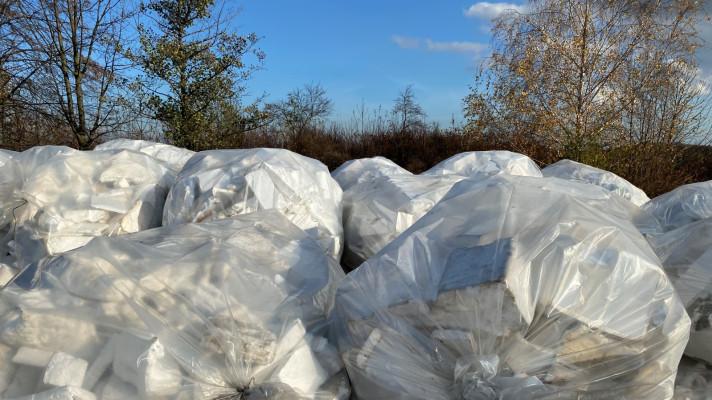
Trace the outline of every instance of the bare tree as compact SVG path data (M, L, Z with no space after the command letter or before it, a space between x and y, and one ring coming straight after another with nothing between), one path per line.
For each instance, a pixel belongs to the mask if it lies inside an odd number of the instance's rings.
M308 84L301 88L295 89L288 93L285 100L270 105L269 110L278 126L287 131L288 134L297 135L301 133L306 129L323 122L326 117L331 113L332 107L332 102L328 97L325 89L320 84Z
M122 0L22 0L19 9L25 19L19 37L31 55L26 61L36 70L32 77L32 97L26 100L29 105L64 122L72 134L78 147L84 149L91 148L103 135L118 130L130 115L120 111L127 100L120 93L126 82L120 74L129 66L121 57L120 46L125 38L124 29L128 16Z
M591 151L593 160L600 156L600 150L621 145L628 140L637 142L655 135L678 144L684 140L678 125L651 124L650 116L657 112L657 121L689 119L698 105L699 92L694 82L683 77L685 71L695 71L694 53L698 43L696 24L700 18L698 1L658 0L642 2L627 0L602 1L594 0L532 0L526 13L509 12L494 22L494 52L486 67L478 77L465 107L470 129L484 134L505 135L518 134L531 135L533 140L543 141L561 156L585 161ZM677 100L667 97L677 92Z
M394 100L394 104L392 112L394 116L396 125L401 132L409 131L418 128L424 127L424 119L426 115L421 106L416 101L412 85L409 85L399 93L398 97Z

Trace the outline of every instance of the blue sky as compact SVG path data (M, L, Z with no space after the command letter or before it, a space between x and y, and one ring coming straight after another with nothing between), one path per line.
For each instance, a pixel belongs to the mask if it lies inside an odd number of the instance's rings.
M363 100L370 110L382 105L389 109L399 91L411 83L419 101L431 119L447 125L452 115L461 120L462 99L468 92L476 66L486 54L489 41L489 18L506 7L517 4L455 1L356 0L350 1L326 0L239 0L241 11L232 23L239 32L254 32L263 37L259 45L267 56L263 69L255 73L248 86L252 96L267 92L270 102L281 98L290 90L308 83L321 83L335 104L331 120L347 120Z

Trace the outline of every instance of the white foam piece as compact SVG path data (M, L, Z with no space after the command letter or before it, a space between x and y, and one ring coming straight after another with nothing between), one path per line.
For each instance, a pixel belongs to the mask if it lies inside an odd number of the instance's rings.
M126 333L122 333L114 337L114 349L113 371L120 378L134 385L143 398L151 398L174 395L181 389L181 374L179 366L165 350L162 344L156 339L148 341Z
M53 354L45 370L43 378L43 384L60 387L66 386L81 387L88 365L87 361L80 358L77 358L65 353L59 352Z
M53 353L45 350L27 347L20 347L15 355L12 359L12 362L16 364L25 365L41 368L43 368L48 365Z
M99 348L101 341L97 334L95 325L85 321L48 313L35 313L17 308L0 315L0 341L17 348L26 347L39 348L54 352L63 351L87 359L92 359ZM51 298L39 297L38 301L51 301Z
M273 375L274 380L284 383L305 394L309 394L315 392L329 377L326 372L322 367L308 344L304 343L291 352L286 362Z

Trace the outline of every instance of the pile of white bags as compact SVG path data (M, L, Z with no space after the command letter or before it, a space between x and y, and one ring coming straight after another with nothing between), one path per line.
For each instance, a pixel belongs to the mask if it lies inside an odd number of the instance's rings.
M318 244L276 211L266 211L212 222L165 227L125 236L97 238L82 248L34 264L0 295L0 398L37 400L150 399L206 400L221 399L292 399L347 400L350 388L337 352L324 336L327 315L333 306L335 284L344 274Z
M65 151L61 148L34 148L20 155L22 174L22 184L16 195L23 205L15 209L15 222L13 240L10 245L20 267L47 255L53 255L82 246L96 236L109 236L140 231L161 225L162 210L166 195L175 178L171 171L149 156L131 151Z
M166 144L141 140L119 139L115 139L96 146L94 150L130 150L146 154L162 162L176 173L180 171L188 160L196 153L192 151Z
M578 181L599 186L611 192L616 194L638 206L641 206L650 200L645 192L623 178L611 172L580 163L570 160L565 159L559 161L544 168L542 172L545 177L555 177L565 179Z
M388 176L401 175L412 175L412 173L396 164L392 161L384 157L377 156L372 158L366 158L351 160L346 162L332 172L332 176L339 184L344 192L356 185L362 182Z
M672 230L702 219L708 218L712 218L712 181L707 181L683 185L669 192L654 198L644 205L643 209L655 216L660 222L665 231Z
M533 178L502 175L485 180L459 182L434 208L388 246L347 276L337 291L332 328L356 394L361 399L425 399L624 398L671 399L677 366L687 341L691 321L650 246L632 223L577 197L580 191L598 187L550 178Z
M342 191L322 163L287 150L262 148L241 150L216 150L200 152L191 158L180 173L167 198L163 218L163 225L209 221L266 209L277 209L296 225L318 241L331 256L338 260L343 250L342 209Z
M528 157L521 154L508 151L473 151L471 152L464 152L451 157L439 163L427 171L423 172L423 175L449 175L453 174L471 177L471 176L484 175L488 176L502 174L536 177L541 177L542 174L538 166Z
M712 363L712 217L676 229L659 236L649 237L649 242L660 258L666 271L685 306L692 321L690 339L684 354Z

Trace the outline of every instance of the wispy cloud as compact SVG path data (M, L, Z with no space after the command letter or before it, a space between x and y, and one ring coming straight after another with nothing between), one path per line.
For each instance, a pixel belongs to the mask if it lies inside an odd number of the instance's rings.
M484 44L475 42L465 41L450 41L444 42L434 41L430 39L425 39L426 50L438 52L451 52L473 54L479 54L486 50L488 46Z
M432 52L446 52L467 54L478 55L487 50L488 46L481 43L466 41L436 41L429 38L423 39L398 35L394 35L390 38L395 44L401 48L408 49L421 49Z
M525 12L527 6L503 2L479 2L472 5L464 11L465 16L486 19L492 19L508 11Z
M392 35L391 40L398 46L405 49L414 49L420 47L421 43L419 39L410 37L397 35Z

